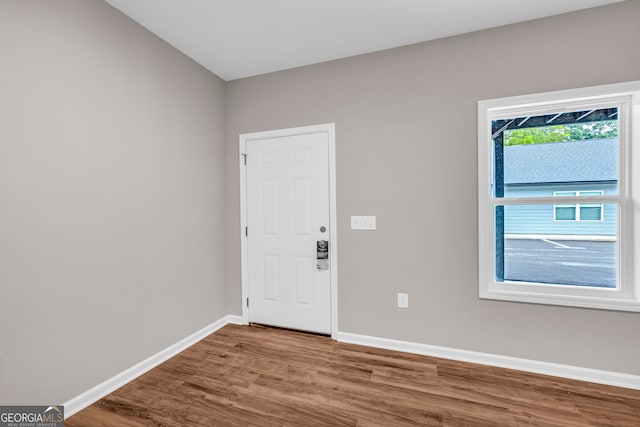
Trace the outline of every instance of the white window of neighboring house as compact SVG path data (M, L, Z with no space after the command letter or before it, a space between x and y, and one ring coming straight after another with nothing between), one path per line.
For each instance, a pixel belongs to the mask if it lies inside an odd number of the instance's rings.
M554 204L554 221L603 221L603 213L604 205L602 204L583 203L579 204ZM601 190L591 190L587 191L558 191L554 192L554 197L591 196L601 196L605 193Z
M640 223L636 224L632 209L640 200L640 174L630 174L632 164L640 171L640 149L629 150L632 145L640 146L640 81L489 100L478 101L479 281L479 298L640 312L640 280L635 280L633 265L640 265L640 250L631 251L631 247L640 248ZM586 184L599 189L572 190Z

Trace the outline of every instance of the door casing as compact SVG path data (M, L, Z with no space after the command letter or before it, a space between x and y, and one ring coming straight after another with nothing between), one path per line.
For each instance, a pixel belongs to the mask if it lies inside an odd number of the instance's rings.
M247 225L247 214L246 167L245 163L246 145L248 141L272 138L318 133L326 133L328 137L329 147L329 227L331 234L329 257L330 269L330 281L331 299L330 303L331 315L331 336L335 338L338 331L338 282L337 277L338 259L337 255L338 249L336 197L335 123L324 124L251 133L239 134L240 202L240 210L241 218L240 225L242 298L241 302L243 323L248 324L250 306L247 308L247 299L249 295L248 272L248 252L247 237L245 233Z

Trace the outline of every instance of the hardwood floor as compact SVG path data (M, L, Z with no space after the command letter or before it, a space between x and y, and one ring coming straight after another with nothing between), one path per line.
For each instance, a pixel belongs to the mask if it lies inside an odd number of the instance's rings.
M66 426L256 426L390 426L413 425L437 426L640 426L640 391L613 387L503 369L335 342L329 338L267 327L227 325L185 351L68 419Z

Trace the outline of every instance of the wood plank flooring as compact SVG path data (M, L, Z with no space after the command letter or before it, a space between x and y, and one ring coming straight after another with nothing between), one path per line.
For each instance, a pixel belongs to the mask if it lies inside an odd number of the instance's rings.
M503 369L335 342L329 338L267 327L227 325L185 351L68 419L66 426L245 426L396 426L411 425L434 426L640 426L640 391L613 387Z

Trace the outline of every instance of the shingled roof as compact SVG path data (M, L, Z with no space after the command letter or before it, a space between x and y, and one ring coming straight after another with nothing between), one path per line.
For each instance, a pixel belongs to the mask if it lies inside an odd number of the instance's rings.
M504 184L524 184L547 183L617 181L617 137L608 139L597 139L556 143L504 146Z

